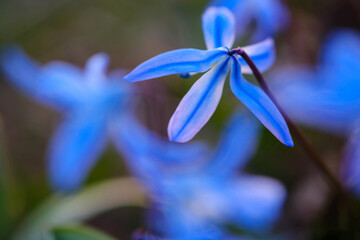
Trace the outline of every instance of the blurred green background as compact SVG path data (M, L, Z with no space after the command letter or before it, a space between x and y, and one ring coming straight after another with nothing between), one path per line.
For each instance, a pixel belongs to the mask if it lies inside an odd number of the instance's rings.
M131 69L146 59L169 50L188 47L205 48L201 26L201 15L208 1L201 0L45 0L0 0L0 46L9 43L16 43L23 47L28 54L42 63L52 60L64 60L82 67L88 57L98 52L107 52L111 58L111 69L121 68ZM46 166L45 159L47 143L54 130L61 119L59 114L30 100L14 89L1 78L0 88L0 239L8 239L9 235L30 212L51 194L46 179ZM299 239L338 239L348 226L347 221L333 196L317 171L301 150L296 147L292 149L282 146L269 132L264 130L258 152L247 168L249 172L269 175L281 180L286 186L289 192L289 196L282 219L279 224L279 229L286 229L298 233ZM284 3L289 7L292 17L290 27L276 38L278 56L274 68L290 63L299 64L315 64L321 44L327 33L339 27L348 27L360 31L360 0L289 0ZM138 97L138 112L147 126L165 136L168 120L180 100L196 79L196 76L185 80L175 76L137 84L144 94ZM89 223L121 239L128 239L132 231L142 226L143 208L129 207L106 212L90 220ZM226 84L224 95L213 117L196 138L205 140L215 143L223 124L233 109L242 105L232 94ZM121 158L110 146L91 174L87 184L94 183L111 178L127 175L127 170ZM336 172L341 158L344 140L340 138L305 128L307 135L329 162ZM151 94L155 99L146 97ZM246 43L237 41L241 45Z

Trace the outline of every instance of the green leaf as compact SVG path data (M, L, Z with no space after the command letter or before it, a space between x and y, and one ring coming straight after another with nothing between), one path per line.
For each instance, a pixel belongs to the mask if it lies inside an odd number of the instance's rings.
M74 225L70 226L63 226L57 227L52 230L52 233L54 237L54 240L115 240L115 239L99 231L92 228L78 225Z
M70 223L75 223L84 221L104 212L120 207L129 206L135 206L144 207L145 195L143 191L137 183L135 179L125 177L106 181L86 188L76 194L68 196L53 196L42 204L31 214L27 217L16 231L15 235L13 237L14 240L44 240L53 239L49 236L49 232L53 227Z

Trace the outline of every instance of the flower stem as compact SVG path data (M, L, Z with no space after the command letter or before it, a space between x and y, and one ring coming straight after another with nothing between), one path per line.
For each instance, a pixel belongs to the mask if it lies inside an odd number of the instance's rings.
M338 179L331 171L326 164L323 158L311 144L307 139L301 130L282 109L265 81L263 76L258 69L253 61L245 51L239 47L239 48L232 50L233 52L241 56L246 62L248 64L261 87L271 100L278 109L284 118L292 132L305 152L309 155L313 162L320 170L323 174L325 178L332 187L343 196L346 201L350 198L347 193Z

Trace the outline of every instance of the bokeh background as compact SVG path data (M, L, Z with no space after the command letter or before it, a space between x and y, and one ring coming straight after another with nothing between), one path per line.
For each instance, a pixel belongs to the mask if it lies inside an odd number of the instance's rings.
M0 0L0 48L8 43L16 43L23 47L28 54L42 63L52 60L64 60L82 67L88 57L98 52L107 52L111 58L110 68L132 69L141 62L162 52L185 47L205 48L201 26L201 15L207 4L207 0L127 0ZM48 140L61 119L57 113L30 100L14 89L1 78L0 88L0 239L8 239L10 235L28 214L51 194L47 181L45 157ZM264 129L259 148L254 158L247 167L247 171L275 177L284 183L290 193L283 214L277 228L293 232L301 239L338 239L348 226L346 217L326 184L301 149L296 148L288 148L279 143L268 131ZM277 57L274 69L285 64L316 64L318 52L325 36L332 30L341 27L351 28L360 31L360 0L289 0L284 2L291 12L291 22L288 28L276 37ZM138 97L138 112L143 121L148 127L165 136L168 120L182 97L196 80L196 76L185 80L174 75L160 79L137 84L142 93ZM137 207L130 207L111 210L89 220L88 223L121 239L129 239L131 232L144 225L143 220L144 209ZM226 119L233 110L241 104L232 94L226 84L224 95L213 117L196 138L215 142ZM90 175L87 185L111 178L129 175L121 158L110 146ZM325 157L332 168L337 169L341 158L344 139L313 130L304 129L309 138ZM239 45L245 44L237 41Z

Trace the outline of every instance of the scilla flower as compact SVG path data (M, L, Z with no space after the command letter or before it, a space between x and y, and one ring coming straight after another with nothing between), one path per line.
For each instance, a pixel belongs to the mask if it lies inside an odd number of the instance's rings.
M230 81L230 86L233 92L257 117L281 142L292 147L293 143L288 128L282 116L267 95L260 89L245 80L242 74L251 74L250 68L241 57L231 53L229 49L233 44L235 36L234 29L234 18L231 12L226 8L219 8L211 7L203 14L203 29L206 43L208 50L188 49L181 49L161 54L141 64L124 78L126 81L133 82L155 78L173 74L198 73L207 71L192 87L182 100L170 120L168 127L168 132L170 140L178 142L185 142L193 138L196 134L207 122L213 114L217 107L221 97L225 80L231 68ZM272 64L274 60L274 45L273 40L268 39L260 43L243 48L252 58L261 71L267 70Z
M276 72L271 77L274 81L273 87L281 105L292 118L300 123L344 136L351 139L347 148L346 159L343 168L343 178L346 185L350 188L355 190L360 197L360 145L358 129L360 128L360 36L358 33L348 30L338 30L330 35L324 45L318 66L287 67Z
M62 114L63 120L52 138L48 152L48 173L52 187L56 190L65 192L74 191L80 187L111 139L112 126L125 127L121 122L129 113L129 99L134 91L122 79L123 74L119 70L106 74L108 62L108 55L100 53L93 56L86 62L84 70L70 64L58 61L41 66L27 56L19 49L15 47L8 47L1 56L1 67L9 82L25 94L41 103L56 109ZM194 145L189 149L184 146L190 154L202 149Z
M154 233L160 236L159 239L180 239L184 240L209 239L227 239L228 234L224 228L225 224L232 224L244 230L260 234L266 232L272 225L277 218L279 214L286 195L284 187L277 181L271 178L240 173L238 168L242 169L255 151L257 143L258 125L251 116L237 112L228 123L223 136L217 147L213 150L208 148L207 154L198 155L194 158L190 157L183 160L192 163L183 165L179 168L179 163L168 158L167 154L163 154L169 143L162 139L162 144L154 145L153 140L161 141L157 135L146 133L138 127L132 127L134 120L129 120L126 128L115 128L119 131L113 133L118 137L117 146L119 150L127 152L129 166L148 191L150 200L150 208L148 218L149 229ZM176 156L181 156L187 152L175 145L172 149L172 153ZM140 239L158 239L148 234L140 235ZM141 139L142 148L138 147L139 143L133 139Z
M251 39L253 41L257 41L262 40L275 35L282 30L288 26L290 21L290 15L288 10L281 0L213 0L210 4L210 6L221 6L226 7L231 10L235 17L235 20L238 27L237 30L237 35L239 38L244 36L251 28L252 23L254 23L255 28L252 34Z

